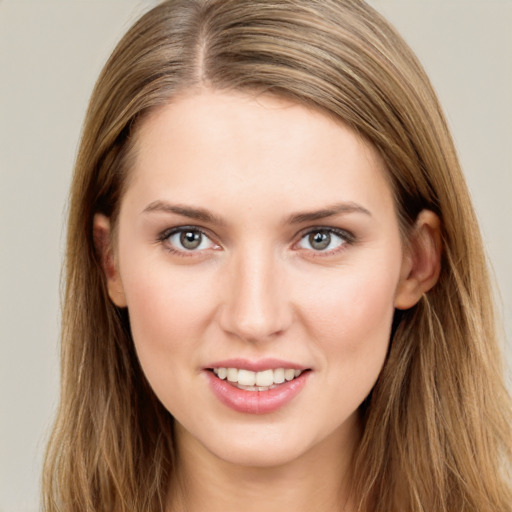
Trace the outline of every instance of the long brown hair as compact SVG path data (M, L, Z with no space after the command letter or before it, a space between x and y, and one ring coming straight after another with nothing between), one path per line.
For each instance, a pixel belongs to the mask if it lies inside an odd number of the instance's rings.
M155 397L143 375L133 349L127 312L111 304L93 238L92 223L96 211L108 215L114 224L130 167L131 150L141 118L193 86L266 93L287 97L340 119L377 148L386 164L402 231L406 235L422 208L434 211L442 219L443 259L439 283L412 309L397 313L388 358L374 389L361 408L363 436L354 461L353 486L361 511L512 511L512 494L508 473L512 459L511 402L504 383L485 257L479 230L449 131L429 80L408 46L380 15L361 0L168 0L144 15L121 40L101 73L89 105L71 190L66 260L63 316L61 401L44 468L44 506L46 511L163 511L168 484L175 468L172 418Z

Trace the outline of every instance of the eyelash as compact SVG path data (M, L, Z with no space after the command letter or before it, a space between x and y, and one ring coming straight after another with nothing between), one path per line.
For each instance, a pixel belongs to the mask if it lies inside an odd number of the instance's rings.
M210 241L215 247L220 247L217 243L213 241L211 236L204 230L196 226L182 226L165 230L158 237L157 241L163 245L168 252L183 257L190 257L197 256L198 253L205 250L196 251L198 250L177 249L169 243L169 238L177 234L192 233L198 233Z
M309 236L321 233L331 235L338 237L341 241L339 245L333 249L328 250L302 249L312 253L312 257L326 257L334 255L345 249L347 245L351 245L356 242L356 238L351 232L337 228L321 226L307 228L299 234L299 240L294 243L294 248ZM169 243L169 238L175 235L190 232L197 233L206 238L217 248L220 247L205 230L197 226L181 226L163 231L158 237L157 241L163 245L168 252L183 257L193 257L207 249L193 250L195 249L177 249Z
M293 245L297 245L311 235L315 235L320 233L338 237L341 241L338 246L330 250L324 250L304 249L311 253L313 257L326 257L335 255L344 250L345 250L347 245L353 245L356 241L355 236L350 232L346 230L338 228L321 226L316 226L305 229L300 235L299 241Z

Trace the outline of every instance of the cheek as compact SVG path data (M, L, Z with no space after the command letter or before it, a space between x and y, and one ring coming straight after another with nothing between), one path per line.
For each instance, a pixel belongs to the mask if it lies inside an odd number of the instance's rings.
M316 359L319 363L319 367L326 370L318 373L323 393L317 401L319 409L329 411L326 421L326 428L334 429L345 422L359 407L374 386L383 366L389 348L391 325L394 311L393 300L396 281L387 268L387 272L376 272L372 271L358 272L354 269L318 289L312 290L303 322L307 326L309 339L313 342ZM310 300L313 295L317 300Z
M348 265L331 274L329 279L317 279L314 286L309 286L309 293L303 296L304 323L308 329L309 338L314 340L318 358L330 369L329 378L334 381L342 379L346 398L362 401L373 386L380 372L388 350L392 320L394 312L394 297L400 269L397 258L390 257L374 261L360 262L356 265Z
M388 268L388 273L344 271L336 278L331 279L320 287L318 282L308 295L308 305L304 308L307 312L308 322L317 332L323 333L322 339L345 340L347 348L354 344L356 349L361 346L373 331L388 331L394 310L394 297L396 281L390 274Z
M139 360L146 375L155 390L162 388L161 383L173 381L177 387L183 380L179 378L185 368L195 367L199 341L198 334L208 322L211 315L211 297L206 293L213 288L205 282L207 275L198 275L197 268L193 276L182 268L177 270L160 262L154 262L147 265L148 270L141 272L141 266L126 261L123 283L127 300L132 335Z

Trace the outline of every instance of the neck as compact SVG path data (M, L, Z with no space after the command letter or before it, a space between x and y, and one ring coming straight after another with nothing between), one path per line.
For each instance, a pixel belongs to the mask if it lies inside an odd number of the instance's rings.
M168 512L228 512L242 510L246 512L281 512L286 509L296 512L308 512L312 510L324 512L351 512L355 510L350 493L351 462L355 446L358 442L359 432L355 425L343 432L337 431L294 460L278 466L264 467L253 467L234 464L219 458L210 452L181 427L177 424L176 433L178 452L178 464L176 476L170 487L175 490L169 499Z

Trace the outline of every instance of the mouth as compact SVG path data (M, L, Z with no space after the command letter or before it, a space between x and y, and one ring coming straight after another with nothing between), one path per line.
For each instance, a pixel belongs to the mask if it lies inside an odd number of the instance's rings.
M213 362L203 368L203 373L206 377L211 391L221 403L237 412L247 414L267 414L288 406L307 385L314 370L295 362L272 358L253 360L241 358L234 358Z
M253 371L245 369L233 367L215 367L208 369L215 377L228 383L232 386L245 391L258 392L269 391L298 378L305 372L311 371L293 368L283 368L266 369L259 371Z

